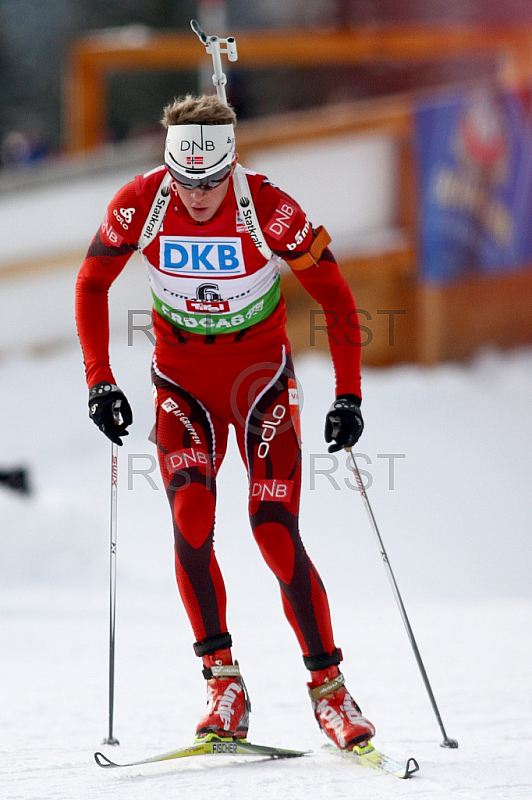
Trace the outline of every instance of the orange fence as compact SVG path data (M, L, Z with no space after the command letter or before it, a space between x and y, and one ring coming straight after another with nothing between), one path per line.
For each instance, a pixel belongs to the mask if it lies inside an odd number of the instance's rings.
M396 27L388 29L364 29L345 31L313 30L246 32L236 32L240 70L261 67L305 67L349 65L389 60L403 62L410 62L465 55L497 53L501 60L501 71L506 77L531 72L532 30L510 28L465 28ZM104 141L107 111L106 100L106 81L110 71L193 69L211 61L193 33L153 33L149 31L129 34L126 30L85 36L76 42L71 51L67 79L66 127L68 150L77 151L96 146Z

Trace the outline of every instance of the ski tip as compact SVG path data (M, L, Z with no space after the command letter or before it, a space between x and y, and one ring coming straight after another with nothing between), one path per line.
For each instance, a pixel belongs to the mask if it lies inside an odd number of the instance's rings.
M94 758L96 762L99 766L103 768L114 767L119 766L112 761L106 756L100 752L94 752Z
M415 758L411 757L407 760L405 772L404 778L408 778L414 774L420 770L419 764Z

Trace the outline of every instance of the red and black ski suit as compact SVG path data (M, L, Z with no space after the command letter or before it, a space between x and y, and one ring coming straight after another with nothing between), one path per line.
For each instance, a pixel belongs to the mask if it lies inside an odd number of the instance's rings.
M330 655L336 651L325 588L301 541L298 524L301 477L301 456L296 385L285 326L285 303L279 289L279 261L293 262L299 282L323 308L330 332L329 339L336 377L336 394L352 393L360 396L360 338L354 298L329 249L320 249L316 263L307 255L317 235L297 203L260 174L246 173L261 229L274 256L267 260L256 247L237 204L230 180L228 192L215 215L205 223L194 222L170 185L170 201L157 234L142 252L154 297L153 323L156 341L152 369L155 390L156 440L160 467L171 510L175 537L175 562L178 587L199 646L227 642L226 591L213 546L217 474L225 455L229 424L233 425L249 479L249 514L254 537L265 560L279 581L284 609L305 657ZM76 314L89 388L102 380L116 384L109 362L108 290L134 251L166 170L164 165L120 188L91 244L79 274L76 290Z

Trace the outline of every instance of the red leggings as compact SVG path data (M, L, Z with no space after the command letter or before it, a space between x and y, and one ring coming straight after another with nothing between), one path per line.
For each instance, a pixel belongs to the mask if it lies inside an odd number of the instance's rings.
M216 496L216 476L225 455L229 424L234 424L241 457L246 465L249 479L249 515L254 537L267 564L278 579L285 614L296 635L304 656L330 654L335 650L328 603L324 586L304 547L299 534L298 519L301 479L301 453L296 385L290 354L286 345L271 346L266 359L243 360L241 354L220 359L216 344L204 352L200 362L182 351L171 369L154 361L153 378L156 402L156 435L160 467L173 517L177 585L198 643L227 633L225 586L213 546Z

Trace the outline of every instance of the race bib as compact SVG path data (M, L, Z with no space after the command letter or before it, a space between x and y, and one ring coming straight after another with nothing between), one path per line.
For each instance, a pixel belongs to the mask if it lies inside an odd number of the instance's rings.
M161 271L168 274L193 276L208 275L214 275L231 277L245 274L245 266L240 237L184 237L160 236L160 260L159 264Z

